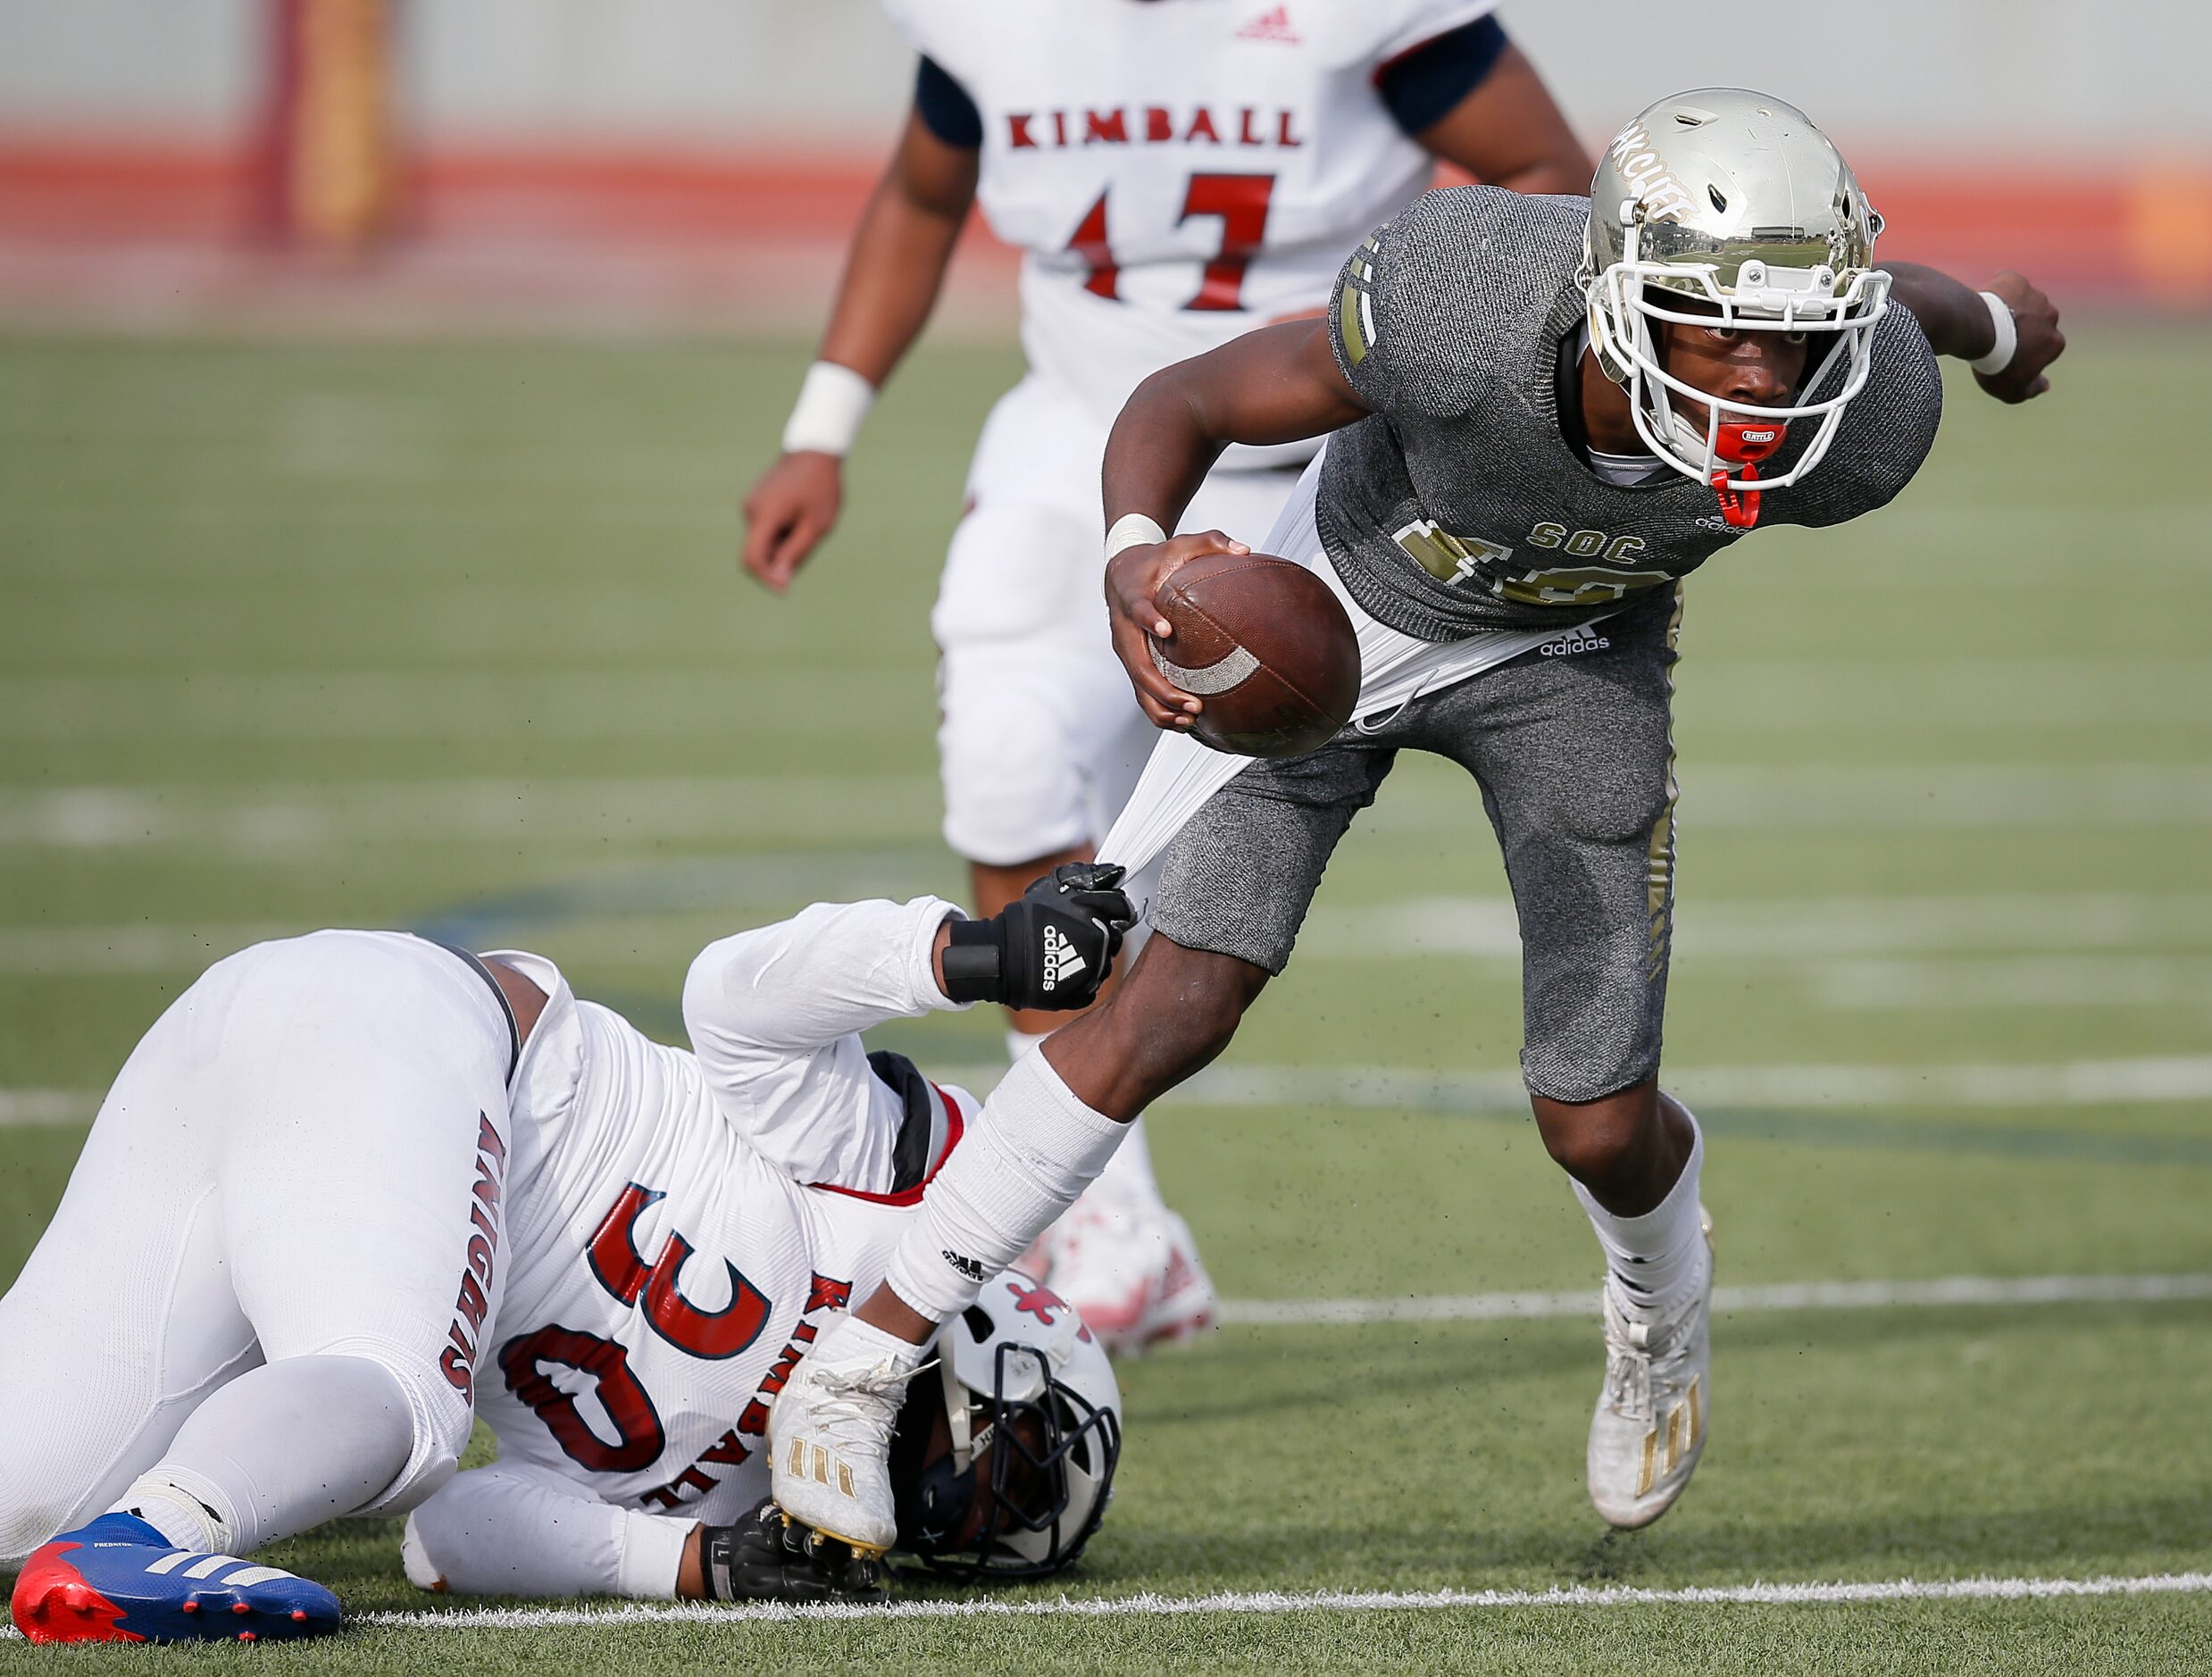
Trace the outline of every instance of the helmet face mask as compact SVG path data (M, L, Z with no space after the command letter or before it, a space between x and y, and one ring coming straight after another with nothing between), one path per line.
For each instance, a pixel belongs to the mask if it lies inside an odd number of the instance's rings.
M891 1462L902 1548L940 1575L1010 1580L1045 1577L1073 1564L1105 1514L1121 1445L1118 1389L1105 1355L1073 1309L1048 1290L1011 1271L989 1285L977 1305L947 1322L936 1340L937 1379L917 1378L900 1416Z
M1583 284L1593 346L1604 372L1625 388L1637 431L1651 452L1677 471L1713 486L1735 523L1732 501L1797 481L1817 465L1870 373L1873 334L1889 307L1890 275L1872 266L1874 242L1882 225L1834 146L1796 109L1757 93L1707 88L1664 99L1629 124L1608 147L1594 179ZM1770 407L1726 401L1668 372L1661 348L1666 328L1676 324L1745 332L1803 333L1813 346L1793 401ZM1756 464L1779 449L1792 422L1816 421L1815 436L1788 472L1761 480ZM1817 402L1801 400L1841 367L1841 388ZM1681 413L1675 397L1707 410L1702 428Z

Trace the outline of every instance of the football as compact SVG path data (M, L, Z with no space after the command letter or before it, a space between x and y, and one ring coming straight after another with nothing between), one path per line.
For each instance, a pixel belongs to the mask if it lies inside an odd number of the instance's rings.
M1156 605L1174 632L1169 644L1148 638L1155 664L1170 680L1205 702L1191 730L1205 745L1227 753L1260 757L1294 757L1323 746L1350 721L1360 687L1360 659L1356 632L1341 604L1318 574L1289 560L1254 553L1205 555L1175 570L1156 597Z

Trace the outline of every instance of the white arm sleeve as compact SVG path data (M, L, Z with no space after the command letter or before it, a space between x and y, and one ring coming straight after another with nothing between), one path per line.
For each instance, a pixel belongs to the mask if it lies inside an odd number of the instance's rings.
M884 901L814 905L789 920L709 945L691 965L682 1001L687 1031L719 1109L755 1149L794 1180L882 1192L893 1184L895 1147L906 1114L901 1099L871 1068L857 1032L889 1019L956 1008L937 988L931 951L939 924L959 911L939 898L924 897L902 905Z
M547 1598L597 1595L672 1599L683 1548L696 1521L690 1514L664 1516L627 1510L602 1502L586 1487L548 1468L522 1464L502 1464L458 1473L409 1516L402 1544L406 1573L417 1586L463 1595L511 1595Z

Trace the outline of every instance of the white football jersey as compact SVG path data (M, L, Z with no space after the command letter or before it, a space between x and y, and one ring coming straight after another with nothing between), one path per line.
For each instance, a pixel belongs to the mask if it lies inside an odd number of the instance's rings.
M929 947L950 905L929 899L825 906L709 947L693 965L684 1008L697 1054L653 1043L612 1010L576 999L551 962L502 951L552 998L528 1041L513 1085L513 1166L506 1191L512 1269L496 1322L474 1358L477 1414L498 1434L502 1461L553 1468L619 1506L730 1522L768 1493L764 1434L769 1404L831 1314L873 1288L926 1174L956 1138L972 1097L928 1084L901 1061L873 1066L854 1031L885 1019L951 1006L934 986Z
M1401 131L1376 90L1380 67L1428 40L1490 13L1496 0L885 0L895 26L965 90L982 122L978 201L997 236L1022 248L1023 344L1033 371L1066 387L1108 421L1143 377L1277 318L1322 307L1345 253L1425 185L1433 160Z

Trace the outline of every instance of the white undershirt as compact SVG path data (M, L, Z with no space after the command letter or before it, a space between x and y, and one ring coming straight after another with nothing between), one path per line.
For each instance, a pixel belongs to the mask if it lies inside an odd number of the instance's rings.
M1654 454L1612 454L1592 448L1588 452L1591 469L1600 479L1615 487L1634 487L1665 471L1665 467Z

